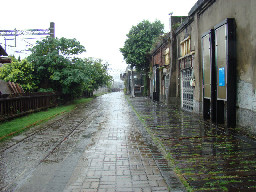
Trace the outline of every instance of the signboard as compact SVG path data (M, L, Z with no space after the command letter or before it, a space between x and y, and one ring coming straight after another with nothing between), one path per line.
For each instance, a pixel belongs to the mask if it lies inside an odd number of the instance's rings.
M223 67L221 68L219 68L219 86L225 86L225 68Z

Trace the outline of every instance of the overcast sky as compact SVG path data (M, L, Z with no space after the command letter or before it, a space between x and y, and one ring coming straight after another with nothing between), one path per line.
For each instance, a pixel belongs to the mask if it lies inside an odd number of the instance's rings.
M143 20L148 20L153 22L157 19L161 21L165 26L166 33L169 27L169 13L172 12L176 16L187 16L190 10L197 0L113 0L45 0L41 1L33 0L9 0L1 2L1 14L2 18L0 24L0 30L8 29L12 30L15 28L19 30L24 29L45 29L49 28L50 22L55 22L56 37L75 38L85 47L87 51L83 56L88 57L100 58L109 63L113 73L117 75L124 71L126 66L121 53L119 52L119 48L123 47L126 36L133 25L136 25ZM16 49L20 50L24 50L24 40L18 40ZM14 48L7 47L7 54L13 54ZM14 45L14 41L8 39L6 44ZM4 48L4 37L0 37L0 42ZM16 54L17 58L20 55Z

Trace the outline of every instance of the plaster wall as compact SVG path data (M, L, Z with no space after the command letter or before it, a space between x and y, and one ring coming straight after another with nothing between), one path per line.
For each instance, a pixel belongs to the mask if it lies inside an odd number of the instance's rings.
M175 55L176 71L176 99L181 97L180 93L181 89L179 61L180 53L180 42L189 35L191 36L191 50L196 52L195 53L193 69L196 85L194 89L194 112L201 113L202 111L202 71L201 48L201 36L220 23L227 18L234 18L236 23L237 68L236 66L237 78L237 103L236 101L237 109L237 124L245 127L256 133L256 124L255 120L256 110L256 38L256 0L216 0L205 9L200 8L190 14L190 21L186 24L183 23L182 28L176 31L176 47L172 47L178 51Z
M247 83L251 83L255 92L256 87L256 69L255 65L256 59L256 23L256 11L255 13L256 5L256 0L243 0L241 3L241 0L216 0L216 2L212 4L213 5L200 15L199 20L199 31L201 35L208 30L212 28L216 25L222 21L227 18L235 18L236 25L237 51L237 70L238 80L243 81Z
M255 112L256 114L256 45L256 11L256 0L216 0L211 6L202 13L198 12L200 14L195 14L194 17L198 17L198 26L200 36L227 18L234 18L236 23L237 66L237 124L247 127L252 130L256 133Z

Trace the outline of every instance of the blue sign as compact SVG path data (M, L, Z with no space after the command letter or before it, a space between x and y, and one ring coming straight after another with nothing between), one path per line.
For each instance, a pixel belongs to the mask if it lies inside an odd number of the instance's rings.
M224 68L219 68L219 86L225 86L225 68L223 67Z

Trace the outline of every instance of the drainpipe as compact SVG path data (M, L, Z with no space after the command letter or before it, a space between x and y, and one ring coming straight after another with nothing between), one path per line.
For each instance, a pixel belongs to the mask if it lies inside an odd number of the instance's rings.
M133 71L133 67L131 67L131 97L135 97L134 90L134 82L133 75L134 77Z

